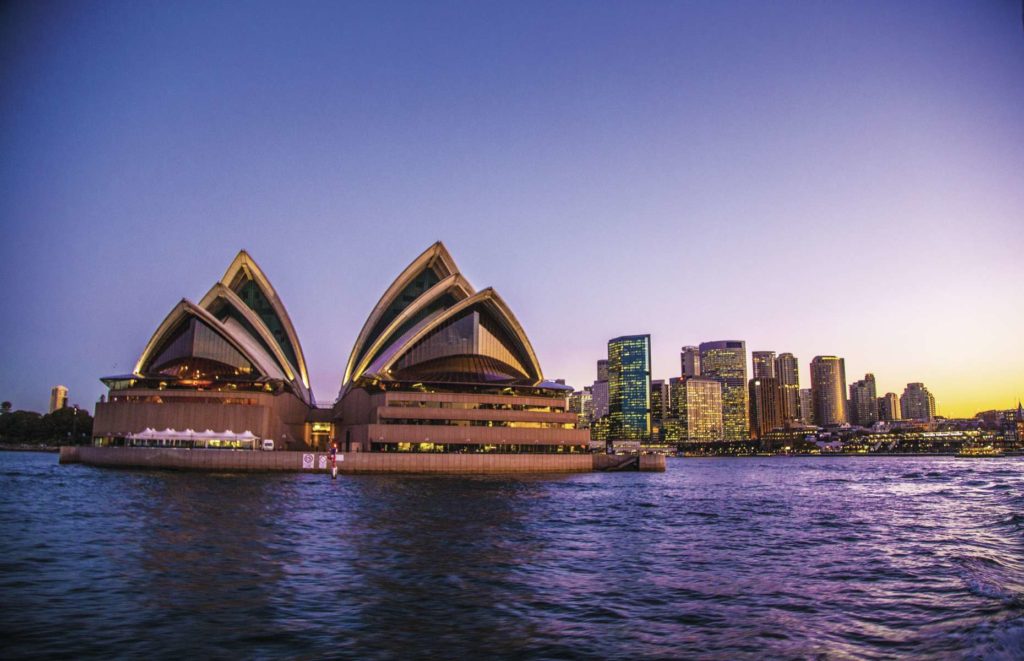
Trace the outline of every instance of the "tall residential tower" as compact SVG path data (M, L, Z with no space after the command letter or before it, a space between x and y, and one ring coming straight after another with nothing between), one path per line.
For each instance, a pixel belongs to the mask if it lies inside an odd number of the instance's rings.
M817 356L811 362L810 371L815 423L820 426L840 425L847 422L845 364L842 358L834 356Z

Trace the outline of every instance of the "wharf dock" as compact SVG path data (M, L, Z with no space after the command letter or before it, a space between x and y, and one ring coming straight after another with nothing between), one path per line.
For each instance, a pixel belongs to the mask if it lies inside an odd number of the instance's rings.
M652 454L619 456L600 453L505 454L495 453L404 453L350 452L336 455L339 474L502 474L525 473L575 473L599 471L663 471L667 468L664 455ZM330 461L328 453L311 451L276 451L205 449L98 447L90 446L61 446L59 460L61 464L79 463L97 467L223 472L330 472Z

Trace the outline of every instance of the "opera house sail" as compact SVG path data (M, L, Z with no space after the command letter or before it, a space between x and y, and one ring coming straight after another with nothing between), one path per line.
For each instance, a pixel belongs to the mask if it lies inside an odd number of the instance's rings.
M477 292L459 271L445 247L437 242L410 264L388 288L364 324L345 367L341 392L333 407L317 408L311 389L306 363L294 326L269 280L245 251L239 253L220 280L196 303L180 300L154 332L130 374L102 378L109 389L107 401L97 404L93 435L95 444L179 448L284 449L324 449L335 440L344 452L546 453L586 452L589 441L589 431L576 429L576 415L566 409L571 388L544 380L538 360L523 329L503 299L491 287Z
M588 431L576 429L576 415L567 410L567 395L571 388L544 380L537 357L521 325L501 297L491 287L477 292L460 273L443 243L437 242L414 260L385 292L365 322L346 365L342 388L335 410L338 438L346 451L415 452L584 452L589 442Z
M147 445L159 444L177 447L210 447L255 447L255 442L273 441L278 448L305 447L308 412L315 405L301 347L289 316L269 281L249 255L242 250L222 277L196 305L185 298L176 305L155 331L130 374L102 378L109 389L108 400L97 405L93 434L98 444L130 444L145 437Z

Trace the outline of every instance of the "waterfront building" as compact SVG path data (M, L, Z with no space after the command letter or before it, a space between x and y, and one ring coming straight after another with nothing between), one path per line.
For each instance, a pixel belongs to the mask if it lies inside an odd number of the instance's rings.
M67 407L68 388L62 385L52 387L51 392L49 406L49 413L53 413L58 410Z
M752 376L754 379L765 378L776 378L776 355L774 351L754 351L752 354L752 362L753 372Z
M163 430L163 438L153 442L194 448L200 436L205 447L242 447L239 435L251 434L246 447L263 440L272 441L277 449L300 449L311 445L313 399L305 361L294 327L278 295L260 268L245 251L240 251L223 276L197 304L183 298L156 329L130 373L101 378L109 390L107 401L98 403L92 431L95 444L123 444L147 430Z
M811 425L815 424L813 400L813 394L811 388L803 388L799 390L800 414L800 420L806 424Z
M701 376L700 351L698 347L694 346L684 346L681 350L681 375L685 377Z
M507 304L492 287L477 291L462 275L444 245L438 242L415 259L393 282L370 313L357 338L346 367L341 393L335 408L340 441L346 451L425 452L585 452L590 436L586 429L577 429L577 414L566 409L566 395L572 388L545 380L530 341Z
M810 368L811 385L815 423L820 426L829 426L840 425L847 422L845 363L842 358L834 356L817 356L812 360Z
M601 359L597 361L597 381L609 381L609 363L608 359Z
M783 426L783 421L781 399L781 393L777 379L770 377L754 378L749 381L750 421L752 436L756 439L763 439L766 433Z
M900 400L901 419L908 420L931 422L935 416L935 399L922 382L908 383Z
M849 385L849 395L850 408L849 412L851 424L867 427L872 425L879 420L878 400L876 394L875 376L869 372L863 379Z
M336 440L343 452L387 451L428 452L585 452L589 433L577 428L578 414L566 409L571 387L545 380L528 338L504 301L490 288L477 292L459 272L444 246L438 242L418 257L385 292L363 326L345 368L340 396L332 408L318 408L310 389L306 363L294 326L268 278L245 251L240 252L222 277L197 304L185 299L175 306L153 334L131 373L102 378L110 393L97 407L93 430L95 444L284 449L324 449Z
M792 422L800 419L800 390L798 364L796 358L790 353L782 353L775 359L775 376L778 380L780 392L780 399L783 423Z
M723 440L723 387L721 381L707 377L683 377L671 381L672 408L671 422L666 429L666 442L701 443L714 442Z
M651 356L649 335L635 335L615 338L608 342L609 412L611 437L615 440L647 441L651 436Z
M722 384L723 436L725 441L749 441L748 396L745 342L732 340L721 341L705 342L699 345L702 376L715 379Z
M899 421L901 418L899 399L896 393L889 392L878 398L877 404L878 406L878 416L879 420L887 422Z

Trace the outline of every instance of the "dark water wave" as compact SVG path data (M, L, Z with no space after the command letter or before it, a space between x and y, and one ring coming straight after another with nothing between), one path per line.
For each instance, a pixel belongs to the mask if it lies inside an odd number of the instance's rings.
M640 658L1022 658L1024 654L1024 461L1017 459L890 458L673 460L666 474L596 474L559 477L349 477L335 481L312 475L197 475L166 472L107 471L78 466L59 467L52 455L1 453L0 463L0 652L1 656L150 657L428 658L433 657Z

